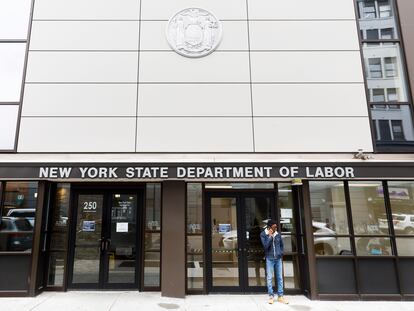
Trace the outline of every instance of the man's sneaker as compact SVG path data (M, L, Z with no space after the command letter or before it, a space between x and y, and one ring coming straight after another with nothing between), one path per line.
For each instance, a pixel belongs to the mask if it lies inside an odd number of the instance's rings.
M273 304L274 302L274 297L273 296L269 296L268 304L269 302L269 304Z
M281 303L285 304L289 304L289 303L283 296L279 296L278 298L278 302Z

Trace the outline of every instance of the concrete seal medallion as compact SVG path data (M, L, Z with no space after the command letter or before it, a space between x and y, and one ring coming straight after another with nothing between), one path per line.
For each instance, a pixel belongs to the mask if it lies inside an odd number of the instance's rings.
M167 40L174 51L181 55L194 58L206 56L214 51L218 46L221 40L222 34L222 26L219 20L211 13L203 9L197 8L187 8L175 14L169 21L167 25L166 32Z

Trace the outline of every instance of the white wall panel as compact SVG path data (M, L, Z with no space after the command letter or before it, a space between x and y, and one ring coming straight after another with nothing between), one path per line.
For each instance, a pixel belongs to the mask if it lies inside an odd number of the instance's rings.
M31 51L29 55L26 82L137 82L138 52L35 52Z
M84 19L107 19L111 20L138 19L139 15L140 0L124 0L120 1L108 0L36 0L35 2L34 19L77 19L75 20Z
M138 50L139 30L139 21L33 21L32 28L30 46L30 50Z
M141 21L141 41L140 50L172 50L166 39L166 29L167 21ZM222 21L223 33L223 37L217 50L248 50L248 44L247 21Z
M258 0L248 0L249 10L249 18L252 19L355 19L354 1L350 0Z
M19 106L17 105L0 105L0 150L10 150L14 149L14 147L16 132L18 116Z
M25 89L22 114L24 116L135 116L136 112L136 107L137 85L131 84L26 84Z
M249 56L248 52L216 52L204 58L188 58L181 56L174 52L140 52L140 82L250 82L249 67Z
M368 112L364 84L359 84L253 84L253 108L255 116L368 116Z
M348 82L363 82L363 76L360 52L356 51L347 51L323 52L319 51L311 52L296 51L292 52L251 52L252 70L252 81L255 82Z
M255 136L256 152L357 152L358 149L362 149L367 152L372 152L372 142L369 121L369 117L353 118L293 118L254 118Z
M349 21L250 21L250 42L252 50L359 50L359 43L357 26L355 21Z
M142 13L141 18L145 20L168 20L175 14L183 9L192 7L197 8L202 8L209 11L217 16L218 19L223 20L246 19L247 13L245 0L172 0L142 0Z
M32 0L0 0L0 40L12 39L13 40L17 39L26 40L28 35L28 31L30 15L30 12Z
M138 93L139 103L138 105L139 109L138 115L141 116L251 116L250 86L246 84L241 85L233 84L140 84Z
M136 118L32 118L22 118L21 123L18 150L20 152L134 152Z
M200 118L138 118L137 152L252 152L252 125L251 118Z
M0 102L16 102L20 101L21 91L23 79L23 73L26 50L26 43L0 43Z

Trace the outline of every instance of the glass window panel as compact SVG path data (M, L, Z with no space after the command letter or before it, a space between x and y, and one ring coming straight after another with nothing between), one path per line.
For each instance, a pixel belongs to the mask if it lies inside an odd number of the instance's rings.
M324 237L316 235L314 237L314 244L315 254L319 256L340 255L352 255L352 251L350 242L350 238L344 237L337 237L333 236L329 237Z
M161 230L161 184L147 184L146 197L146 229L151 230Z
M188 183L187 186L187 233L202 233L202 224L203 220L202 213L203 213L202 206L202 183Z
M69 202L70 198L70 184L66 183L58 183L56 187L55 201L54 203L53 214L52 229L61 231L62 230L66 231L68 227Z
M0 150L13 150L15 143L15 138L17 127L18 114L19 106L17 105L0 105ZM0 74L1 76L1 71Z
M368 29L366 32L366 39L369 40L378 40L379 38L379 34L378 29Z
M311 206L314 235L324 235L349 234L347 213L343 182L334 182L310 182L310 190Z
M405 235L410 234L414 234L414 182L409 181L405 182L388 182L388 188L391 206L393 222L394 229L396 234L401 234Z
M296 233L296 229L294 213L294 205L292 193L292 188L291 184L283 183L278 183L278 200L277 204L278 210L280 214L279 216L280 222L280 232Z
M388 234L388 223L385 208L383 187L381 182L372 182L349 182L349 189L354 230L355 234L369 234L374 235Z
M372 92L372 101L375 102L385 102L385 90L383 89L373 89Z
M383 256L392 255L391 245L390 242L390 238L378 237L357 237L355 239L356 251L358 256Z
M300 280L299 275L300 271L298 259L296 256L292 256L286 255L283 259L283 272L284 288L291 289L300 289Z
M61 252L51 252L49 258L48 278L47 281L49 286L63 286L64 276L65 257L66 257L65 253Z
M297 251L297 239L295 235L282 235L283 242L284 248L284 252L285 254L298 252ZM264 251L263 254L264 256Z
M378 120L375 124L376 136L377 141L381 143L385 143L394 141L399 142L410 142L414 141L414 129L411 114L411 108L407 105L388 105L383 109L379 109L376 107L371 107L371 113L373 120Z
M204 269L203 254L197 253L188 253L187 258L187 283L188 289L203 289L204 287L203 281L204 277Z
M73 268L73 283L98 283L99 279L99 270L101 253L100 248L82 247L76 247L75 250Z
M366 70L368 72L367 81L367 85L369 90L380 89L395 89L394 94L398 94L398 100L405 103L408 99L407 92L407 80L404 73L400 45L396 43L391 44L363 45L363 52L365 60Z
M161 235L160 233L156 233L146 232L145 235L145 250L148 251L159 251L161 248Z
M227 198L211 198L211 226L212 230L211 234L212 252L212 280L213 286L239 286L239 272L238 249L238 230L236 198L229 197Z
M149 287L156 287L160 286L160 252L145 252L144 261L144 286Z
M403 237L405 238L396 238L397 250L399 256L414 256L414 238L407 238Z
M368 30L380 30L382 39L394 39L397 37L396 28L396 22L393 11L393 7L389 1L380 1L362 0L358 0L359 18L359 22L362 32L366 31L368 36ZM363 39L373 39L365 36Z
M26 49L26 43L0 43L0 102L19 102L20 100L21 89L23 80L23 72Z
M32 231L34 227L36 207L38 192L38 182L7 182L5 187L3 208L1 221L8 219L12 229L12 227L17 231Z
M18 39L23 40L27 39L31 4L32 0L2 0L0 3L0 40L9 40Z

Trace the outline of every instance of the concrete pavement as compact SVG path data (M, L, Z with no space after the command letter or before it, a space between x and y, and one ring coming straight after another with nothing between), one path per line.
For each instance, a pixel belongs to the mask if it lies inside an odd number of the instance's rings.
M267 305L267 295L210 295L206 296L198 295L188 296L184 299L176 299L161 297L159 293L119 292L110 291L106 292L85 291L79 292L71 291L66 293L52 292L46 292L34 298L0 298L0 311L130 311L134 310L153 311L181 310L192 311L245 311L268 310L305 311L399 311L414 311L414 302L343 302L311 301L303 296L287 296L290 302L289 306L278 303Z

